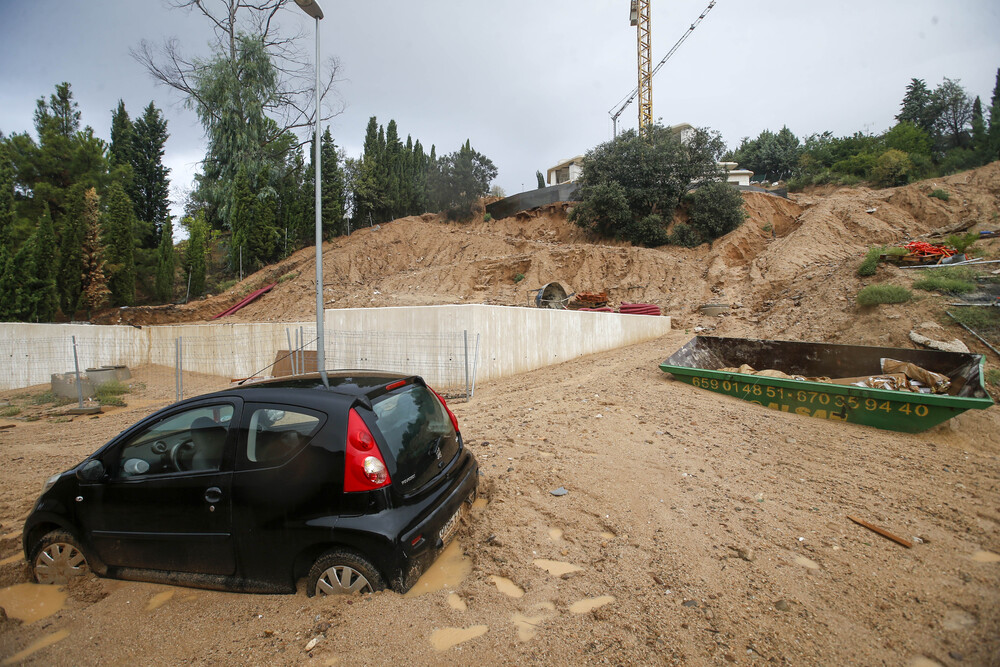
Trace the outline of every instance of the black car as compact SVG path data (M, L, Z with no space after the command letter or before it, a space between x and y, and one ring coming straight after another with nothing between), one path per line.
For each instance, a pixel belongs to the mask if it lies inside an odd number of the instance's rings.
M457 421L443 399L418 377L352 370L267 381L188 399L157 412L119 434L75 468L49 478L23 529L24 554L38 582L59 583L90 568L101 576L252 592L294 592L299 578L307 577L307 594L366 592L388 587L404 593L429 566L457 528L464 509L474 500L478 481L478 462L463 444Z

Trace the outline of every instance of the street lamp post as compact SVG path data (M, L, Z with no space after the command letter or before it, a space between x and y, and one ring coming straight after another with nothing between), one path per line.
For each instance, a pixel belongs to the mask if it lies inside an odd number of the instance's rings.
M316 254L316 311L317 333L317 367L325 386L327 383L325 364L324 329L323 269L322 262L322 220L321 197L321 149L320 126L321 111L320 84L320 44L319 23L323 16L323 12L316 0L295 0L296 4L308 15L315 20L315 37L316 45L315 68L316 72L315 93L315 138L314 142L315 192L315 232Z

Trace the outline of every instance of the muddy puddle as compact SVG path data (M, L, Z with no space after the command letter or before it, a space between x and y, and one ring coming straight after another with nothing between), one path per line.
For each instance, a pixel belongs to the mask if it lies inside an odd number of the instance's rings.
M975 552L971 557L972 560L976 562L987 563L993 563L1000 562L1000 555L989 551L981 550Z
M23 583L0 589L0 607L4 608L8 616L18 619L28 624L53 615L64 608L67 598L67 594L60 586Z
M442 590L457 588L472 570L472 561L464 555L460 543L456 539L448 545L429 569L420 577L415 585L406 593L404 597L415 597Z
M167 602L174 597L175 591L171 590L163 591L153 596L147 604L146 611L152 611L162 606Z
M510 597L520 598L524 595L524 591L508 578L491 574L490 579L500 592Z
M21 561L23 559L23 555L20 552L0 560L0 566L11 564Z
M812 570L816 570L820 569L820 565L810 559L803 556L797 556L794 558L794 562L799 565L807 568Z
M5 659L0 664L4 666L18 664L33 654L69 636L69 631L64 629L45 636L37 640L21 651Z
M537 635L541 624L547 617L543 615L535 616L528 616L517 613L515 613L512 618L514 624L517 629L519 640L523 642L529 641Z
M444 651L457 645L470 640L481 636L487 632L489 626L483 625L477 625L467 628L442 628L433 632L430 637L430 641L433 647L439 651Z
M550 574L556 576L562 576L574 572L578 572L584 569L577 565L571 563L545 559L534 559L533 564L540 568L545 570Z
M593 598L586 598L573 603L569 607L569 612L576 614L584 614L615 601L614 596L600 596Z

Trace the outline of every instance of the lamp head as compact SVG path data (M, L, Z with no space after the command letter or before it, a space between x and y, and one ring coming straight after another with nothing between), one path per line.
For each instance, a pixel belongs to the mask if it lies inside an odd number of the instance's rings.
M323 18L323 12L318 3L314 0L295 0L296 4L306 13L311 17L318 20Z

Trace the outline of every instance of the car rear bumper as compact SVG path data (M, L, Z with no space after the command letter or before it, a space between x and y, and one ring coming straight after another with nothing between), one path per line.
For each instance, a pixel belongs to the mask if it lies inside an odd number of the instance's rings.
M457 531L449 530L450 535L441 535L446 528L450 529L449 522L461 520L460 512L468 508L475 499L478 486L478 464L474 456L467 450L463 450L461 466L445 493L432 505L433 509L400 535L401 559L392 572L386 572L388 585L398 592L403 593L410 589L424 572L432 565L446 545Z

